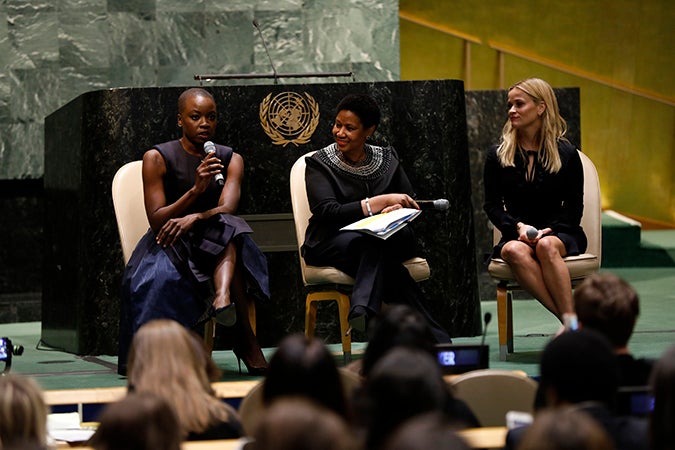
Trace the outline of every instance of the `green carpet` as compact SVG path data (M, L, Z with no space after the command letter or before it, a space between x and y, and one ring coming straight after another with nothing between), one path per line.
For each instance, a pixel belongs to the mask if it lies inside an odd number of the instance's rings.
M40 322L27 323L0 324L0 336L9 336L15 345L24 345L24 354L13 358L12 372L32 375L44 389L59 389L124 386L127 379L116 374L116 356L95 356L83 357L39 347ZM610 270L631 283L641 297L641 313L630 346L635 355L657 359L667 347L675 343L675 268L618 268ZM488 328L485 342L490 346L490 367L511 370L519 369L531 376L538 376L538 361L542 349L559 327L557 320L535 300L514 300L514 353L504 362L499 361L496 306L495 300L481 302L482 312L491 312L493 319ZM223 371L222 381L250 379L243 367L243 374L239 375L236 359L231 351L214 351L213 356L216 363ZM337 362L342 364L341 348L340 344L330 344ZM455 343L480 343L481 337L455 338ZM359 358L366 344L357 342L353 344L354 358ZM268 348L264 351L269 360L275 349Z
M675 230L642 230L640 223L613 211L605 211L602 215L602 267L607 268L640 267L675 267Z

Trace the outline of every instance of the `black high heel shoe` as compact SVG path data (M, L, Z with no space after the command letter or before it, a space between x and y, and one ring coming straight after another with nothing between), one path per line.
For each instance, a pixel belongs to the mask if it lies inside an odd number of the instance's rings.
M242 375L241 365L242 359L249 375L256 376L264 376L268 369L268 363L267 363L260 347L256 345L256 348L252 349L254 353L259 353L258 356L263 360L261 361L253 362L252 354L244 354L242 349L236 346L232 349L237 359L239 374Z
M351 330L356 330L360 332L365 332L367 328L368 316L367 311L365 307L359 305L354 307L353 311L349 314L348 321Z
M236 309L233 302L223 307L217 308L213 308L211 317L215 319L216 322L222 325L227 327L231 327L235 325L237 320Z

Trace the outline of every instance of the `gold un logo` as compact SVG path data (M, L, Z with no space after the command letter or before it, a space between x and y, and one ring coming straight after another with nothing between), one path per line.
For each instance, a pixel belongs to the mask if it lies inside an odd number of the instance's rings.
M261 126L265 132L272 140L275 145L286 145L292 142L295 146L308 143L317 126L320 114L318 105L314 98L306 92L302 95L294 92L282 92L273 97L270 92L260 104L259 113Z

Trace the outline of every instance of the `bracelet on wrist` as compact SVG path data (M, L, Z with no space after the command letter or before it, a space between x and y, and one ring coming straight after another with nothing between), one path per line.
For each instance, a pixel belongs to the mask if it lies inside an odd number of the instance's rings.
M373 216L373 213L369 202L369 198L367 196L365 199L365 203L367 211L369 216Z

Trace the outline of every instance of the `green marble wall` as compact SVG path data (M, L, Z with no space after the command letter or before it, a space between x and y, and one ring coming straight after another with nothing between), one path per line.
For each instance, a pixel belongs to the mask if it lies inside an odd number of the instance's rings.
M278 72L355 71L357 81L383 81L399 79L398 0L197 0L7 0L0 3L0 155L0 180L40 178L43 174L44 117L79 95L92 90L119 87L177 86L195 84L193 77L195 73L237 73L270 72L269 63L260 37L251 22L255 19L259 24Z

